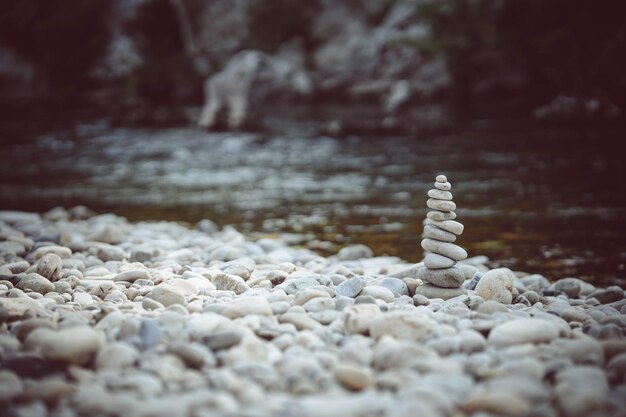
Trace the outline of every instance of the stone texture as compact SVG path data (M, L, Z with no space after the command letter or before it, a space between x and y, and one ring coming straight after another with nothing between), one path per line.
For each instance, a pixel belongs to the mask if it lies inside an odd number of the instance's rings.
M430 269L426 267L422 267L418 273L417 278L436 286L447 288L456 288L461 286L465 279L465 274L460 268L452 267L441 269Z
M461 287L457 288L444 288L435 286L431 284L425 284L416 288L415 293L416 294L422 295L430 299L436 298L440 298L445 300L456 297L462 295L467 294L467 290Z
M457 245L450 243L437 241L433 239L427 238L422 241L422 246L424 250L442 255L457 261L467 258L467 253L464 249Z
M248 315L255 315L272 316L272 310L268 301L264 298L251 296L251 297L240 298L235 302L225 308L222 312L223 315L229 318L233 318L244 317Z
M443 230L454 234L458 236L462 234L464 230L464 225L458 221L446 219L441 221L434 219L428 218L426 223L437 227Z
M435 188L439 190L445 191L449 191L451 188L451 184L448 182L435 182L434 185Z
M149 297L165 306L166 307L175 304L186 305L187 303L184 292L180 289L166 282L158 285L151 290Z
M457 216L455 212L451 211L452 212L443 212L435 210L427 212L427 217L429 220L438 221L448 221L456 219Z
M509 346L527 343L546 343L556 339L559 335L559 331L557 327L549 321L541 319L520 319L518 320L508 321L493 328L489 334L487 343L498 346Z
M337 295L349 297L353 298L357 296L365 286L366 282L362 276L355 276L343 282L336 287L335 288L335 294Z
M31 273L20 279L15 287L25 290L29 290L37 293L44 294L55 290L54 284L44 277L36 273Z
M451 201L453 198L452 194L448 191L445 191L437 189L432 189L428 191L428 196L435 199Z
M38 274L48 279L49 280L53 280L57 279L61 271L62 265L62 259L57 254L53 253L47 253L38 261L36 271Z
M485 300L492 300L506 304L510 304L512 301L512 297L513 283L515 279L514 273L509 268L498 268L487 272L478 282L475 288L476 293Z
M427 200L427 206L432 209L440 211L453 211L456 209L456 205L454 202L450 201L434 199L435 198L431 198Z
M379 339L386 335L391 336L398 340L420 341L426 338L436 324L433 320L428 317L410 312L400 311L393 311L378 316L369 321L368 325L369 333L374 339Z
M237 294L240 294L250 289L249 285L240 277L235 275L231 275L223 273L219 273L214 276L211 281L217 289L222 290L228 290L233 291Z
M374 377L372 371L366 367L349 363L339 363L334 370L335 377L339 383L341 383L346 389L357 391L369 388L374 385Z
M434 239L445 242L454 242L456 239L456 235L452 233L443 230L435 226L431 225L426 225L424 228L423 237L431 238Z
M89 361L103 344L104 339L100 333L86 326L78 326L56 331L45 328L39 328L30 333L26 340L25 345L30 348L38 352L44 357L48 359L59 360L74 364L83 365Z

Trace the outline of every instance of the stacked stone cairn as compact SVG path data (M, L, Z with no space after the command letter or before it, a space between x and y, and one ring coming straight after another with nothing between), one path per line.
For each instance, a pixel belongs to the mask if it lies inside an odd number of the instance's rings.
M465 275L462 269L455 266L458 261L464 260L467 256L467 252L462 248L454 243L464 230L464 225L456 221L455 204L452 200L451 185L445 175L438 175L433 189L429 190L427 205L430 209L424 222L423 239L421 245L425 252L424 266L417 271L417 277L425 283L416 289L416 293L421 294L429 298L438 298L447 299L467 293L462 286L465 279Z

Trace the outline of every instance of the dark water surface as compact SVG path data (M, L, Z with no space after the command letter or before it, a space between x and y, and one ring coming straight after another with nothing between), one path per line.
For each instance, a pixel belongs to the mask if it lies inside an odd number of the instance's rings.
M520 123L495 124L475 122L448 134L419 137L375 138L354 137L345 139L312 136L296 126L286 135L234 134L208 134L192 128L148 129L115 129L102 125L79 125L71 132L43 134L31 142L3 146L3 162L0 166L0 208L44 211L54 206L84 204L97 211L112 211L132 219L171 219L193 222L207 217L222 225L231 224L246 232L266 235L281 232L305 233L315 241L307 243L320 251L332 251L349 242L361 242L373 248L376 254L397 255L412 262L421 259L420 237L422 220L426 212L426 192L440 171L449 176L459 219L467 227L459 241L471 255L487 255L496 264L543 274L552 279L573 275L601 284L626 282L626 156L621 149L623 134L614 130L533 127Z

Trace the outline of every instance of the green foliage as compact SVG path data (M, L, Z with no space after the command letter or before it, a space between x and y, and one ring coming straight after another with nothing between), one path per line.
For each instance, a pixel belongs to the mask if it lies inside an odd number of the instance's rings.
M257 0L250 5L248 26L249 34L248 43L250 47L271 53L275 52L281 44L292 39L301 39L304 43L305 48L313 48L312 29L313 19L320 9L320 0Z
M24 59L34 64L39 73L46 81L52 92L70 94L78 92L90 81L90 71L105 54L110 38L109 21L112 11L113 2L109 0L18 0L4 3L0 21L0 41Z

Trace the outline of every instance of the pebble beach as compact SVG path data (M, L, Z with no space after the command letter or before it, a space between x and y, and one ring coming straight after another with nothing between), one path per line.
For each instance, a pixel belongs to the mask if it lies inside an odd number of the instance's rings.
M574 277L559 279L502 268L491 269L489 259L474 252L454 265L455 276L463 275L455 294L422 292L424 263L409 263L397 257L375 256L366 245L347 246L329 258L296 244L285 234L254 238L206 219L194 225L162 221L133 223L113 214L94 214L83 206L40 213L0 211L0 404L2 416L123 416L128 417L207 416L433 416L542 416L549 417L626 416L626 301L623 288L612 286L601 288Z

